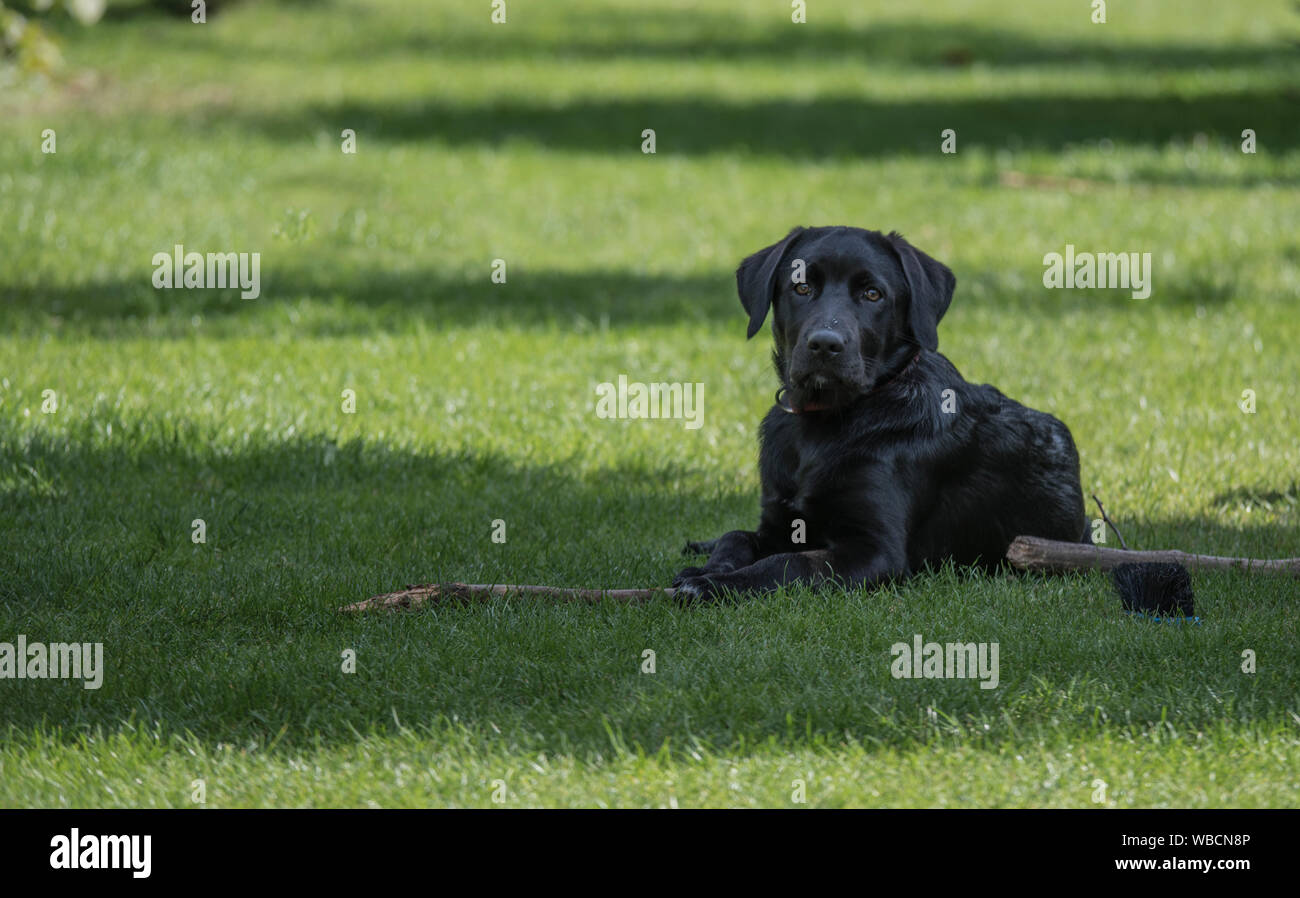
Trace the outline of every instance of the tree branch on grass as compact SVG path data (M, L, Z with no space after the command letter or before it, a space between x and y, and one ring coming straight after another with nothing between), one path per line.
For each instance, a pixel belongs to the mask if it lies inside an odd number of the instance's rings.
M1030 536L1021 536L1014 539L1005 556L1013 566L1022 570L1057 573L1087 570L1108 571L1121 564L1137 562L1170 562L1201 570L1241 570L1251 573L1278 574L1300 578L1300 558L1265 560L1192 554L1176 550L1142 551L1111 549L1087 544L1049 540ZM567 588L535 585L473 584L450 582L409 586L401 591L379 595L342 607L340 611L351 612L411 609L447 601L465 603L514 596L544 597L566 601L598 602L604 599L631 602L674 596L672 588L611 589Z
M552 598L567 601L598 602L604 599L619 601L644 601L657 596L671 597L675 591L670 588L633 589L610 589L568 588L533 585L495 585L448 582L409 586L397 592L374 596L369 599L345 606L339 610L350 612L377 610L400 610L448 601L465 603L517 595Z
M1161 562L1181 564L1190 569L1211 570L1241 570L1251 573L1280 574L1300 578L1300 558L1266 560L1193 554L1175 550L1142 551L1105 548L1090 544L1055 541L1029 536L1019 536L1014 539L1006 553L1009 562L1019 569L1057 573L1092 569L1108 571L1121 564L1130 563Z

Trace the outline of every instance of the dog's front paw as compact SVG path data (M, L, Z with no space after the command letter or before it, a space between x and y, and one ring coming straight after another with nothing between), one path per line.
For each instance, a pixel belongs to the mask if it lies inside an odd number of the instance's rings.
M720 593L719 587L706 575L683 577L679 574L679 579L674 581L674 598L678 601L686 604L711 601L715 600Z
M704 568L698 567L686 567L676 574L671 585L674 587L678 587L687 580L706 576L708 572Z

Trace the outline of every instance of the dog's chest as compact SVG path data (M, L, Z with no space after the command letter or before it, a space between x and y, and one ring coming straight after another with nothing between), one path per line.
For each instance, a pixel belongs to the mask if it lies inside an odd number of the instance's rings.
M820 532L835 531L837 521L857 517L857 507L863 500L865 483L874 479L880 463L871 454L858 451L846 451L845 447L831 444L805 443L790 447L794 451L787 456L784 475L775 493L791 518L802 518Z
M812 542L830 541L843 534L861 529L883 487L886 494L896 480L892 432L863 428L848 430L838 426L812 427L794 416L772 414L765 420L760 463L765 507L772 523L779 527L805 526Z

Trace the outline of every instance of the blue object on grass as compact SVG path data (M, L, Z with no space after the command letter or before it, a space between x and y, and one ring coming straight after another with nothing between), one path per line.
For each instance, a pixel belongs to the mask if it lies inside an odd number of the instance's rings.
M1195 616L1190 618L1181 616L1175 617L1163 617L1149 616L1141 612L1135 611L1125 611L1124 613L1131 616L1159 623L1179 624L1188 623L1199 625L1201 624L1201 617Z

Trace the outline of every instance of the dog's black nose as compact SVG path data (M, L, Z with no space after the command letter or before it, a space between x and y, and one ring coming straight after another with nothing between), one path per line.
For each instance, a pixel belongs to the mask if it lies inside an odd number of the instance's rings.
M844 341L841 336L832 330L822 329L810 334L807 340L807 348L812 352L817 354L834 355L844 351Z

